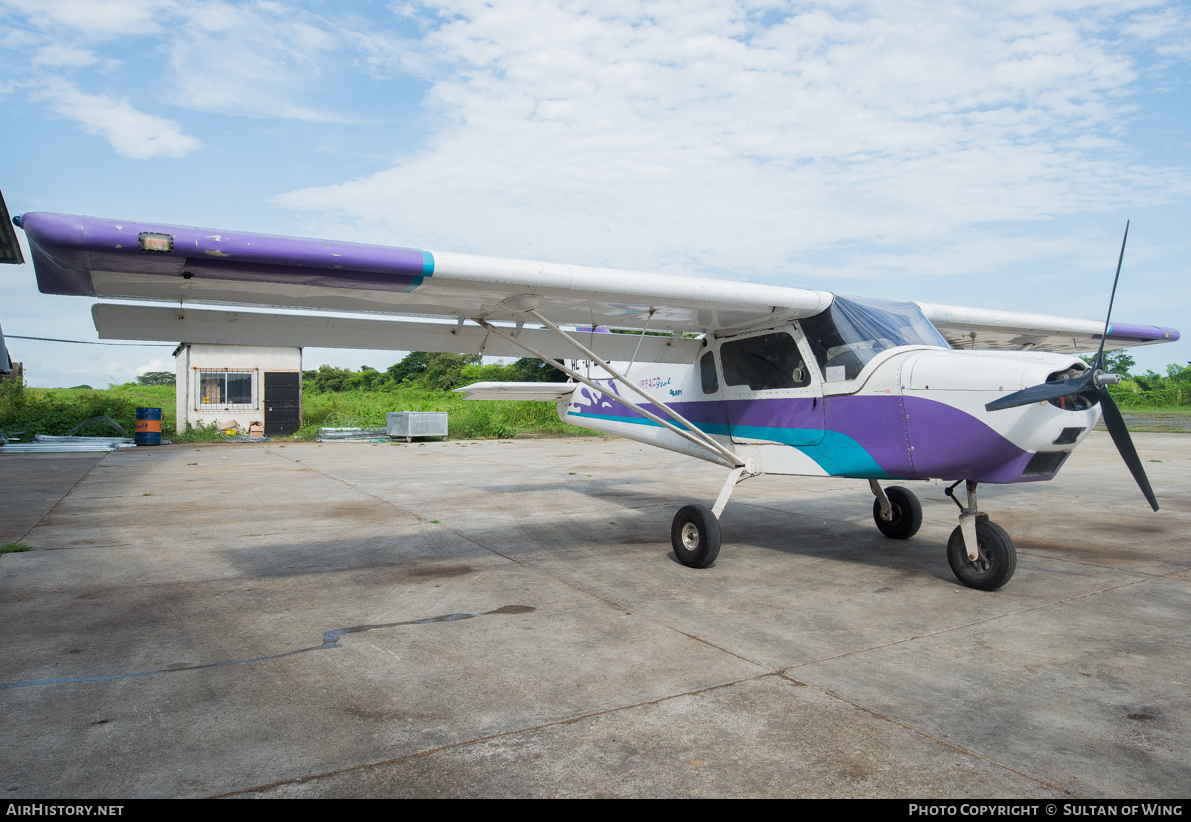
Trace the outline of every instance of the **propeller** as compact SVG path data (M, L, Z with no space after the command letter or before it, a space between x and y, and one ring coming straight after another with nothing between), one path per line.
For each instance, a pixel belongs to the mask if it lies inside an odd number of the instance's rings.
M1101 404L1103 420L1118 450L1142 492L1154 511L1160 510L1158 504L1128 431L1125 421L1106 387L1121 381L1120 376L1106 373L1103 369L1105 345L1110 326L1111 313L1123 260L1129 225L1127 221L1100 346L1091 368L1076 376L1029 387L986 404L986 411L994 411L1083 394L1089 400L1092 393Z

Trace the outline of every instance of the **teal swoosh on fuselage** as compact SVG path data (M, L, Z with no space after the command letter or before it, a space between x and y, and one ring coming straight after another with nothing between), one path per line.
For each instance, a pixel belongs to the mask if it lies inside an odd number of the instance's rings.
M736 436L788 445L808 456L830 476L857 478L889 478L890 476L856 440L844 434L830 430L824 431L822 441L815 445L797 445L794 441L805 441L810 433L818 433L817 430L751 426L734 426L732 431ZM646 418L570 412L568 416L592 418L624 423L661 427L658 423ZM707 433L723 436L730 436L729 427L723 424L695 423L696 427Z

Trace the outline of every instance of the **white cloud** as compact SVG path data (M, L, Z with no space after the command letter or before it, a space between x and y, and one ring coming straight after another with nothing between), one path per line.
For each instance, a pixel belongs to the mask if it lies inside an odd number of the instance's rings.
M424 152L380 173L338 185L292 192L276 202L319 215L319 230L362 238L460 250L658 269L687 268L755 276L789 271L806 252L864 242L920 244L967 233L974 243L981 224L1028 220L1185 196L1191 189L1187 169L1149 169L1124 161L1113 134L1131 115L1126 101L1137 74L1134 58L1098 35L1105 25L1121 26L1122 12L1096 4L1014 8L963 4L754 5L730 0L599 4L447 0L422 5L422 18L445 21L426 32L419 59L435 68L427 105L443 125Z
M342 120L344 116L309 104L310 92L327 70L348 62L339 52L363 47L357 34L341 29L342 14L338 9L332 21L295 5L258 0L254 2L227 2L223 0L9 0L0 0L0 20L6 7L13 22L19 18L25 27L11 26L21 34L19 46L36 48L30 59L31 66L88 67L98 60L93 51L77 46L81 42L98 49L128 48L131 42L136 53L157 52L165 58L163 91L174 104L199 110L238 115L281 117L308 120ZM108 57L96 69L107 74L122 64Z
M174 372L176 368L176 361L172 358L152 358L145 364L136 367L135 372L138 377L150 372Z
M175 89L174 102L191 108L228 114L281 117L306 120L328 120L336 117L304 103L311 85L319 79L331 53L344 45L328 23L293 6L265 2L238 4L222 2L181 3L177 8L179 35L168 38L168 76Z
M51 30L65 27L97 34L134 36L157 32L160 18L173 4L170 0L3 0L2 5L35 19L41 28Z
M197 139L183 133L176 122L136 110L126 99L117 103L105 95L90 95L60 82L38 92L35 96L48 101L53 109L61 115L77 120L87 132L105 137L117 152L123 156L139 159L159 157L183 157L200 148L201 144Z
M94 52L86 49L80 49L66 44L52 43L38 49L32 60L33 66L66 67L83 67L91 65L96 62L97 58Z

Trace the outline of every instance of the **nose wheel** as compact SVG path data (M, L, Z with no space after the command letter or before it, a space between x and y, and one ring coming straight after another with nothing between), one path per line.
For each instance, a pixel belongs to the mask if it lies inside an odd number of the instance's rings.
M1014 574L1016 567L1016 551L1014 543L1005 530L981 515L975 522L977 557L970 560L964 535L960 527L956 527L949 538L947 550L948 562L956 576L964 585L980 590L993 591L1005 585Z
M957 482L945 490L946 495L952 498L960 509L959 523L950 536L947 549L948 562L956 576L964 585L978 590L993 591L1005 585L1015 573L1017 557L1015 545L1005 530L989 520L987 515L979 512L977 502L977 483L969 480L966 484L967 506L958 500L953 490L961 483Z

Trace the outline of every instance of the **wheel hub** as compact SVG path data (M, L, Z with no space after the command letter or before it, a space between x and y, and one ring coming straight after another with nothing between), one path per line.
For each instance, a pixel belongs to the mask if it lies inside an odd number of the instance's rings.
M682 527L681 537L684 547L690 550L694 550L698 547L700 540L700 535L697 526L693 523L688 522Z
M979 573L986 573L992 567L992 562L981 546L978 540L978 545L977 549L978 555L977 559L973 560L967 560L967 564Z

